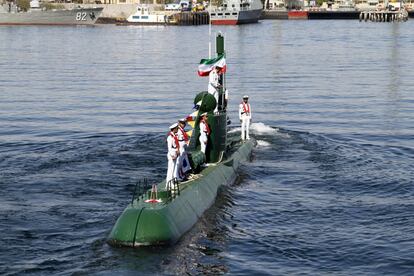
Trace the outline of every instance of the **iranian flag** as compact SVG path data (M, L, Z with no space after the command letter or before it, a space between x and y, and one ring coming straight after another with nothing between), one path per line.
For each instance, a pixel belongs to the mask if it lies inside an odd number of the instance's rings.
M219 73L221 74L226 72L226 63L225 56L226 55L222 54L217 57L212 59L202 59L198 67L198 75L202 77L208 76L215 66L220 67L221 69Z

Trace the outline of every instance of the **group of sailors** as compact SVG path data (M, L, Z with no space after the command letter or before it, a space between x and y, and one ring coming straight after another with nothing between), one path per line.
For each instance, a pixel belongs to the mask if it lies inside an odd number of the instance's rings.
M170 132L168 133L167 140L168 154L167 152L168 166L166 183L175 178L178 180L184 180L186 177L186 175L191 169L188 158L187 149L189 142L189 137L184 128L187 122L187 120L183 118L178 121L170 126Z
M187 149L190 141L189 136L185 130L185 127L187 123L187 118L183 118L170 126L170 130L167 137L167 141L168 153L167 152L168 165L166 183L175 178L179 181L186 181L191 171L191 166L189 161ZM250 139L249 131L252 114L251 106L248 102L249 97L246 94L239 106L239 117L241 124L241 137L242 141ZM202 113L199 125L200 133L199 139L201 152L205 154L209 136L212 132L208 123L208 113Z
M185 127L187 123L187 117L182 119L178 120L178 122L170 126L170 130L167 137L167 141L168 153L167 152L168 165L166 183L170 181L175 178L179 181L186 181L192 169L189 161L188 154L189 136L185 130ZM208 136L210 135L211 131L207 121L208 119L208 113L202 113L199 125L200 130L200 134L199 138L201 151L205 154L208 141Z
M168 161L168 167L167 171L166 184L175 178L179 181L184 181L188 179L192 170L189 160L187 151L189 143L189 136L185 130L188 118L184 118L170 126L170 130L167 137L167 141L168 151L167 155ZM249 131L252 114L251 106L248 102L249 97L246 95L242 97L242 101L239 106L239 117L241 125L241 137L242 141L250 139ZM208 93L213 95L217 103L213 114L217 114L219 103L219 89L221 86L219 73L221 69L220 67L214 67L209 76ZM205 154L208 142L208 138L211 133L210 127L208 124L208 114L203 112L199 124L200 134L199 138L200 146L200 151ZM225 106L226 105L228 96L227 89L224 93Z

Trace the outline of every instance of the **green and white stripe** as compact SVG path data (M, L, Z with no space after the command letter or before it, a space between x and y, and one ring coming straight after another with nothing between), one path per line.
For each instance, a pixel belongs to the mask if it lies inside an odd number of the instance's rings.
M226 69L226 63L225 56L226 55L222 54L217 57L213 59L202 59L198 67L198 75L201 76L208 76L209 74L213 69L215 66L222 68L220 72L221 73L225 73Z

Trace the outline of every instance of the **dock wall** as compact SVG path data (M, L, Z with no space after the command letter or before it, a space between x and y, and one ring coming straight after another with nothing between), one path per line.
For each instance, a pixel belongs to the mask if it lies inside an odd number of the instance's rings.
M273 10L264 10L261 17L262 20L276 20L297 19L320 20L359 20L360 11L306 11L308 12L302 11L295 11L293 12ZM414 18L414 11L408 11L408 18Z
M308 14L308 19L311 20L358 20L359 18L360 12L358 11L309 11Z
M97 7L104 7L98 23L112 23L125 20L128 16L135 12L138 4L82 4L81 6L86 8ZM346 20L351 19L358 20L360 12L358 11L307 11L307 19L311 20ZM193 25L208 24L208 14L201 13L193 17L190 15L183 13L182 15L178 15L180 22L184 22L180 25ZM298 17L294 17L289 18L288 11L278 10L264 10L261 17L262 20L276 20L299 19ZM150 5L153 10L161 10L164 5ZM71 9L79 5L71 3L69 4L64 4L65 7ZM414 18L414 11L408 11L409 18ZM306 19L303 15L300 19ZM175 12L170 12L168 13L172 14Z
M288 12L286 11L268 10L264 10L262 13L261 19L282 20L287 20L288 18Z
M104 23L113 24L126 23L126 18L127 18L136 11L138 4L82 4L81 6L85 8L96 7L102 7L104 8L100 17L98 18L97 23ZM194 13L190 12L164 11L163 10L163 14L175 17L176 21L175 25L203 25L209 23L209 17L208 12L198 12ZM163 5L149 5L150 9L155 11L163 9ZM65 8L71 9L80 5L70 4L65 4Z

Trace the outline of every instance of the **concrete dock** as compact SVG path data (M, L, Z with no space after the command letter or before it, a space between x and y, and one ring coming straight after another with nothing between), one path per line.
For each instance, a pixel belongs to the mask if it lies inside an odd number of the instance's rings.
M292 11L280 9L278 10L264 10L261 17L261 20L283 20L294 19L317 20L359 20L361 11ZM83 4L84 7L103 7L104 9L101 16L96 23L99 24L115 24L128 25L126 18L136 10L137 4L131 4L117 5L115 4ZM173 14L176 22L169 23L169 25L199 25L208 24L209 16L207 11L193 13L189 12L177 12ZM414 11L408 11L408 18L414 18ZM66 8L74 8L75 4L64 4ZM153 5L155 9L162 9L162 5ZM294 16L296 12L298 16Z
M289 20L295 19L295 20L299 19L312 20L359 20L360 18L361 11L294 11L268 10L264 10L261 17L262 20L286 20L291 19ZM414 18L414 11L408 11L408 18ZM391 18L392 16L390 15L386 18Z

